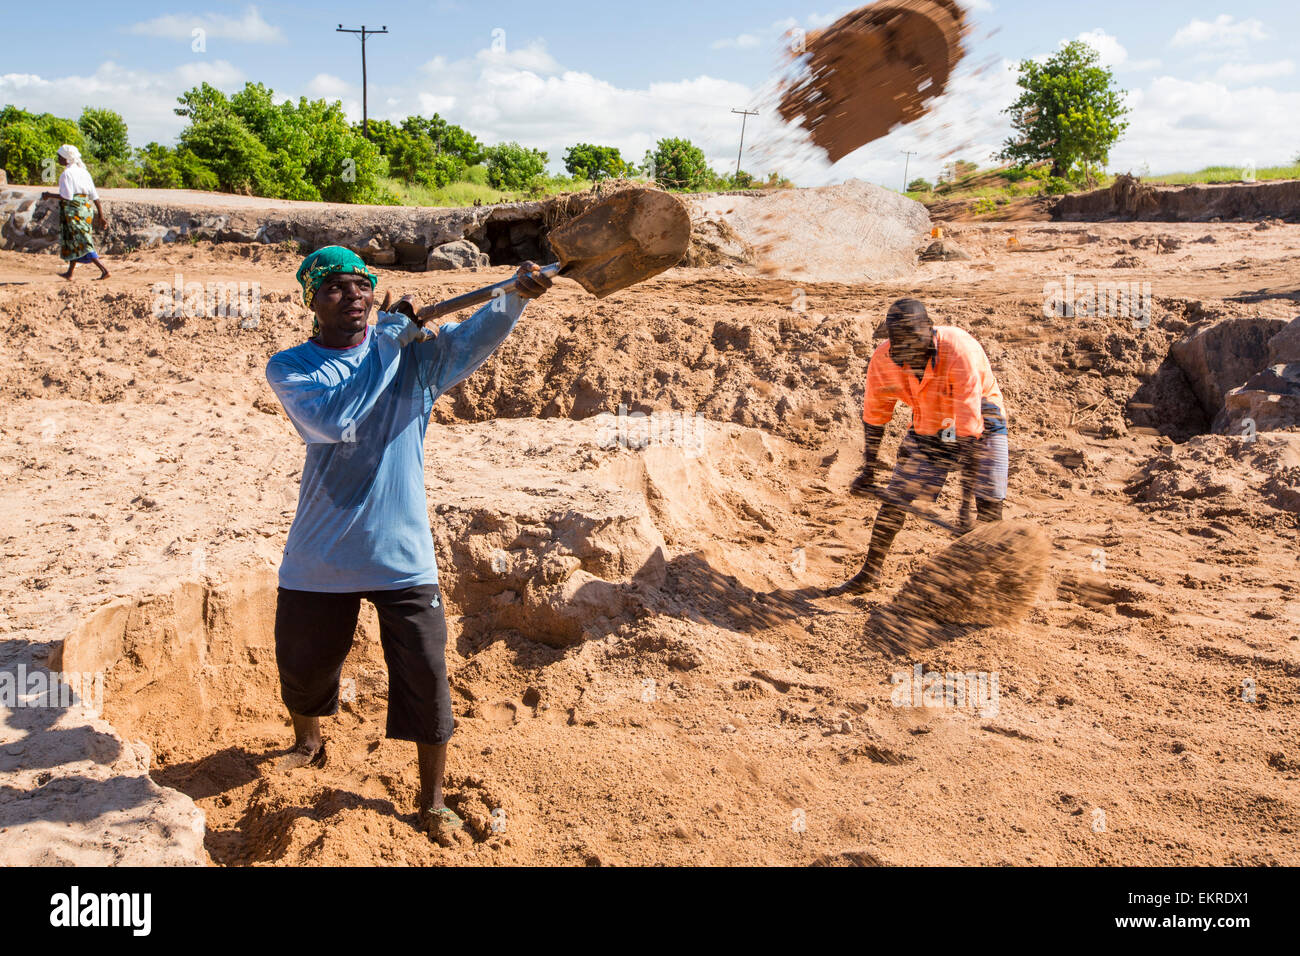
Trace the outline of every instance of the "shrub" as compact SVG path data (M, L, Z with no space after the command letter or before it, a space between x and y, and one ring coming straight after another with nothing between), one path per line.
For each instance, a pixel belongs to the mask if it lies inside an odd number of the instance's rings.
M131 154L127 125L121 116L112 110L86 107L78 121L78 126L86 141L88 155L103 163L130 159Z
M536 179L544 174L547 156L545 152L524 147L514 141L486 148L488 183L498 189L521 190L530 188Z
M658 141L655 150L646 156L645 171L653 175L657 183L666 188L682 190L698 190L707 187L711 177L717 178L708 167L703 151L685 138L666 138Z
M626 175L630 167L624 160L616 147L581 143L570 147L565 154L564 161L566 170L570 175L586 180L619 177Z
M84 137L75 123L48 113L34 114L13 106L7 106L0 110L0 168L5 169L11 181L23 183L41 183L43 173L52 173L53 179L43 180L48 182L57 180L59 173L56 158L58 148L65 143L85 149Z

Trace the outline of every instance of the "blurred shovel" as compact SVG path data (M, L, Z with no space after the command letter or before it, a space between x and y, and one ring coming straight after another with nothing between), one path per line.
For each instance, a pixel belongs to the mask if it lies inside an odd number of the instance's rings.
M686 252L690 235L690 218L684 206L676 197L656 189L637 187L618 191L597 202L580 215L552 229L546 236L559 261L543 267L542 273L551 277L562 275L573 279L599 299L660 273L677 264ZM514 290L516 281L513 277L502 282L448 299L420 311L421 322L484 303Z

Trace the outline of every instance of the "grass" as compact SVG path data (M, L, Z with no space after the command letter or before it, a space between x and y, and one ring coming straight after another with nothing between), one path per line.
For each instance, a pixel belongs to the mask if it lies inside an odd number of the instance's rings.
M379 186L391 193L400 205L449 207L472 206L477 201L484 205L503 202L520 201L585 190L592 185L590 181L560 176L544 177L540 190L535 192L524 190L518 191L500 190L488 184L485 166L474 166L469 169L467 181L459 181L434 189L393 178L380 179Z
M921 192L911 191L902 193L907 197L927 204L945 200L968 200L986 208L1004 204L1018 198L1045 194L1043 180L1017 174L1010 166L976 171L951 182L939 185L932 191ZM1195 172L1145 176L1141 180L1153 184L1182 185L1204 183L1238 183L1243 181L1243 167L1211 166ZM1300 162L1288 165L1255 169L1255 181L1300 179ZM1107 174L1098 177L1094 187L1071 186L1070 193L1110 187L1116 176Z
M1233 183L1242 182L1246 171L1241 167L1211 166L1196 172L1186 173L1175 173L1143 177L1144 182L1177 185L1204 183ZM1253 175L1256 181L1291 179L1300 179L1300 163L1256 169Z

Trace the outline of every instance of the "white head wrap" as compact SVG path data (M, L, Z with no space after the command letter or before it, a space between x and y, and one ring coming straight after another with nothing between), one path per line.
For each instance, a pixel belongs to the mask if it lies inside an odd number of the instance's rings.
M58 155L67 160L69 165L84 167L84 163L81 156L79 149L73 145L65 144L58 149Z

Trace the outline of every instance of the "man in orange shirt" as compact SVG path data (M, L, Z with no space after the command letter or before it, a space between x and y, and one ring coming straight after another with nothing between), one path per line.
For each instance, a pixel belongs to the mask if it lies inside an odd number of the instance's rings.
M869 363L864 400L865 462L850 491L866 497L876 486L879 446L899 400L913 408L912 426L900 446L897 461L875 521L867 558L861 570L850 580L829 591L833 594L861 593L877 585L883 563L907 515L894 503L934 502L952 469L960 469L962 480L961 527L973 527L972 509L981 521L1000 520L1006 495L1008 454L1005 403L983 348L969 333L951 326L933 326L922 302L903 298L890 305L886 319L887 342L877 347Z

